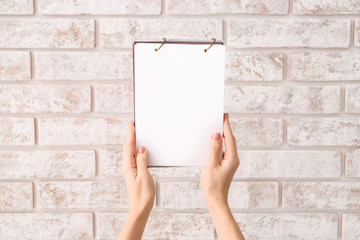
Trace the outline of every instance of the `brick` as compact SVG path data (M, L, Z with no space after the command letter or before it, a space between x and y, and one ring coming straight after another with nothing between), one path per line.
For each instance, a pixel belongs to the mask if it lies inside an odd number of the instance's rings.
M255 53L247 52L249 53L237 52L226 52L225 78L226 80L239 81L282 81L283 79L284 54L276 53Z
M0 52L0 80L10 81L17 80L30 80L31 76L30 56L30 52L19 52L12 51L8 52Z
M240 166L235 174L235 178L336 178L340 177L341 171L341 155L339 151L308 151L294 150L290 151L276 150L261 150L257 151L238 151L238 155L240 160Z
M0 210L27 210L32 209L33 204L32 199L33 199L32 192L32 183L30 182L0 182Z
M79 209L100 208L128 208L128 202L125 183L120 181L98 181L94 182L88 181L81 181L73 182L57 181L55 182L39 182L37 185L38 207L44 209Z
M323 14L321 15L338 14L360 14L360 2L356 0L344 0L340 1L324 0L314 0L310 1L306 0L294 0L293 7L293 13L302 15L304 14L313 15Z
M157 39L161 40L164 36L168 39L212 39L210 38L222 39L222 21L215 19L177 19L170 18L166 19L101 19L100 34L102 41L102 46L108 48L131 48L134 40L143 39Z
M0 213L0 235L4 239L36 239L40 240L53 239L79 239L88 240L93 239L93 232L92 213L5 213Z
M228 202L231 208L247 209L258 208L277 208L278 204L278 183L274 182L232 182L229 192ZM167 209L207 209L203 196L200 183L198 182L159 182L158 186L159 195L158 199L159 207ZM187 197L191 195L191 198Z
M252 239L256 240L265 239L269 240L288 239L331 240L337 240L337 215L332 213L235 213L234 217L246 239Z
M38 150L34 151L0 151L0 179L33 178L86 178L95 177L95 152L88 150Z
M108 112L113 113L133 113L134 106L133 103L133 83L129 84L98 84L94 86L95 98L95 111L104 113Z
M354 44L356 47L360 47L360 18L357 18L355 21L354 39Z
M4 85L0 85L0 112L3 113L89 113L91 110L91 91L90 86L78 85Z
M108 177L123 177L121 170L122 166L122 157L123 153L122 148L120 149L104 149L98 150L99 162L99 171L101 176Z
M298 119L292 118L288 120L288 127L287 136L289 145L298 146L333 146L337 145L356 146L360 144L360 119L356 118L300 118Z
M0 6L0 14L9 15L15 15L13 14L20 15L30 15L34 13L33 2L33 0L2 0Z
M284 182L282 194L283 200L283 208L288 209L347 209L360 210L360 182Z
M34 54L36 63L35 69L37 78L41 80L91 80L132 79L132 54L128 52L38 52Z
M71 145L108 145L121 144L125 142L127 134L126 124L128 120L119 118L38 118L39 132L39 144L42 145L66 146Z
M355 52L313 52L311 53L308 52L304 53L292 53L288 54L287 61L288 71L288 79L296 81L335 81L358 80L360 79L360 55Z
M149 170L152 176L156 178L173 178L171 177L184 178L198 180L200 176L202 167L195 166L193 167L153 167L149 168Z
M211 2L196 0L198 1L193 1L189 0L185 1L167 0L166 3L166 11L168 14L183 15L192 15L215 14L287 14L288 10L289 4L287 0L274 1L270 1L262 0L254 2L249 0L245 1L238 1L232 0L228 1L224 0L218 1L215 4Z
M352 113L360 113L360 84L355 84L353 85L346 85L345 92L345 112Z
M150 216L144 231L143 239L207 239L215 239L213 224L210 215L206 213L166 213L152 212ZM96 232L99 240L108 240L113 239L118 235L124 224L127 214L123 213L96 213Z
M341 101L340 97L341 91L340 87L336 86L247 86L225 85L225 112L234 113L284 113L323 114L340 113Z
M0 146L27 146L35 144L34 119L32 118L28 118L2 117L0 120Z
M346 151L346 156L345 171L345 175L348 177L355 177L360 178L360 149L352 149Z
M230 124L238 146L280 146L283 142L283 120L279 119L271 118L239 118L233 117L229 114Z
M300 47L323 48L347 48L350 44L350 19L266 19L232 19L229 21L228 32L228 46L236 48L273 47Z
M342 240L349 240L360 239L360 214L358 214L344 213L342 217Z
M131 1L129 0L120 2L115 0L109 1L105 4L102 3L95 0L82 0L80 1L76 0L72 0L61 2L54 0L39 0L39 11L41 14L52 15L85 15L89 14L102 15L120 15L124 14L133 15L159 15L161 12L161 0L151 1L147 0L137 1Z
M95 27L94 20L59 19L41 19L19 18L5 18L0 20L0 48L93 48L95 43L95 34L94 36Z

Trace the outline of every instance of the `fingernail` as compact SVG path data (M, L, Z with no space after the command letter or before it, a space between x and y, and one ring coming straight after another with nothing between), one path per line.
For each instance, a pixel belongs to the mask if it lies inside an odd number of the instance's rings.
M139 153L144 153L145 149L143 146L140 146L139 149Z
M212 138L215 140L220 140L221 136L220 133L216 132L217 133L213 133Z

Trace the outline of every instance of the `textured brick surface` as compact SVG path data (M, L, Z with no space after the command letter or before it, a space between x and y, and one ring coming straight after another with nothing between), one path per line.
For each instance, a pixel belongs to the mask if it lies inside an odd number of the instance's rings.
M14 117L8 118L2 117L4 118L0 118L0 146L12 146L10 145L19 146L23 146L34 145L35 141L34 122L34 118L16 118Z
M2 18L0 21L0 48L94 48L95 38L94 32L95 30L95 25L93 20L61 19L28 19Z
M99 84L94 86L95 98L95 112L105 112L126 113L132 113L134 108L133 84Z
M27 210L32 209L33 205L32 198L33 200L32 191L32 183L30 182L0 182L0 210Z
M19 178L45 178L49 177L54 178L86 178L95 176L95 152L90 150L40 150L36 151L0 151L0 178L6 179Z
M256 240L265 239L273 240L282 239L294 239L333 240L337 240L337 215L330 213L248 213L250 214L241 213L234 216L246 239L252 239Z
M214 230L211 218L209 214L201 213L152 213L150 216L144 232L143 239L214 239ZM96 216L96 225L97 227L98 239L104 240L113 239L120 231L124 223L127 214L115 213L98 213Z
M214 19L169 19L165 20L161 19L101 19L101 35L103 46L107 48L130 48L134 40L141 39L160 39L164 37L171 39L210 39L214 37L218 39L222 39L222 21Z
M287 209L347 209L360 210L360 205L359 199L360 197L360 182L283 182L283 207Z
M225 88L225 112L234 113L315 113L321 113L325 114L334 113L339 113L341 104L340 99L340 87L336 86L313 86L309 87L301 86L286 87L278 86L245 86L227 85Z
M342 228L343 226L342 233L342 239L344 240L348 240L359 239L360 237L360 214L356 214L344 213L342 217Z
M359 18L355 20L355 34L354 32L355 37L354 44L356 47L360 47L360 18Z
M306 0L294 0L293 13L296 14L319 14L323 15L334 14L360 14L360 2L356 0L344 0L340 1L324 0L314 0L310 1Z
M20 85L0 85L0 112L3 113L86 113L91 111L91 90L89 86L69 85L28 85L24 86Z
M323 118L319 119L305 118L298 118L300 119L291 118L288 122L288 144L296 146L306 146L327 145L332 146L337 145L358 146L360 143L360 118Z
M33 4L33 0L2 0L0 6L0 14L13 15L13 14L22 15L26 15L33 14L34 12Z
M93 227L92 220L93 218L91 213L5 213L0 213L0 236L5 239L37 239L41 240L52 239L84 239L88 240L93 239Z
M38 118L39 130L39 144L42 145L104 145L108 144L110 145L121 144L125 142L127 132L126 127L127 120L118 118Z
M335 81L356 80L360 80L360 57L359 53L355 52L337 52L320 52L292 53L288 54L287 58L288 64L288 79L298 81Z
M13 80L29 80L31 77L30 55L28 52L24 52L16 51L18 52L10 51L8 52L0 52L0 80L12 81Z
M239 81L283 81L284 54L278 53L257 53L231 52L226 52L226 63L225 76L226 80Z
M130 53L126 52L39 52L35 54L35 61L37 62L36 69L36 75L38 79L45 80L98 80L121 79L132 79L132 57Z
M55 182L42 182L37 185L38 193L38 207L46 209L66 209L79 208L83 209L94 208L128 208L128 203L125 183L121 181L95 182L84 181L74 182L67 182L57 181Z
M229 33L228 44L231 47L239 48L258 47L303 47L326 48L345 48L349 47L350 41L350 20L348 19L327 20L323 19L230 19L228 26L228 35Z
M168 0L166 2L166 10L168 14L185 15L213 14L235 14L239 13L244 14L288 14L288 0L280 0L276 1L272 0L268 1L264 0L256 1L247 0L243 1L228 0L224 0L213 2L204 1L198 0L193 1L189 0L184 1Z
M347 85L345 91L345 112L354 113L360 113L360 84L355 84L353 85Z
M230 207L243 209L254 208L277 208L278 204L278 184L275 182L233 182L230 189L228 199ZM196 182L160 182L159 187L159 207L170 209L206 209L206 205L203 196L200 183ZM191 195L191 198L187 197Z
M61 2L54 0L39 0L39 10L41 14L58 15L73 15L96 14L104 14L117 15L122 14L151 15L156 15L160 14L161 8L161 0L153 0L151 1L147 0L133 1L129 0L120 2L115 0L108 1L105 3L100 3L95 0L80 0L82 1L74 0L70 0Z
M263 150L259 151L239 151L240 165L235 176L235 177L246 178L335 178L340 177L341 167L341 154L337 151L304 151L300 150L288 151L272 150L274 151Z
M360 149L351 149L353 150L348 150L347 149L346 154L345 175L349 177L356 177L360 178Z

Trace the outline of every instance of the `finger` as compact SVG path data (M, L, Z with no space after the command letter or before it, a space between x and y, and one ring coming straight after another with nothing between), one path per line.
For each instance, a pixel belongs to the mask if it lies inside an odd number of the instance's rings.
M148 161L148 155L146 149L142 146L141 145L138 149L137 153L136 162L137 166L138 174L144 174L142 173L148 172L148 167L147 169Z
M226 155L223 157L229 156L233 156L237 155L237 151L236 142L234 135L233 135L229 121L229 117L228 113L225 113L224 116L224 123L223 127L224 131L224 137L225 147L226 149L224 154Z
M218 132L214 133L213 133L210 139L209 144L209 150L208 163L211 165L215 166L219 164L222 152L222 138L220 133Z
M128 135L127 140L123 147L123 161L124 167L127 167L136 168L135 156L136 146L135 129L134 125L132 121L129 121L128 124Z

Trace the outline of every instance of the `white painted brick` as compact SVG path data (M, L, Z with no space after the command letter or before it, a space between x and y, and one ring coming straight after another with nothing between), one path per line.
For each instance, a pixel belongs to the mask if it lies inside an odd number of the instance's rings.
M282 204L283 208L288 209L343 209L360 210L360 182L284 182L282 194L283 199Z
M34 151L0 151L0 179L31 178L84 178L95 177L95 152L90 150L38 150Z
M215 19L176 19L172 18L162 19L101 19L101 34L102 45L107 48L131 48L134 40L143 39L150 39L161 40L164 36L168 39L212 39L210 38L222 39L222 21Z
M132 113L134 108L133 101L133 83L129 84L98 84L94 86L95 100L95 111L98 112L127 113Z
M274 182L232 182L229 192L228 202L231 208L247 209L260 208L277 208L278 204L278 183ZM169 209L207 209L203 196L200 183L198 182L160 182L158 185L159 188L158 207Z
M12 51L8 52L0 52L0 80L12 81L15 80L28 80L32 77L31 76L30 55L29 52L21 52Z
M4 239L24 239L28 240L33 239L41 240L58 239L77 239L88 240L93 239L93 232L92 213L5 213L0 213L0 236Z
M90 86L78 85L16 85L11 84L7 85L0 85L0 112L3 113L87 113L91 111L91 91Z
M271 118L236 118L229 115L230 124L238 146L277 146L283 144L283 120L279 119Z
M347 150L346 153L345 173L346 176L349 177L355 177L360 178L360 149L353 149L351 150Z
M215 239L215 235L212 221L210 215L206 213L166 213L152 212L147 223L143 236L143 240L150 239L199 239L206 240ZM98 240L108 240L116 238L124 224L127 214L123 213L96 213L96 229Z
M344 213L342 217L342 240L351 240L360 239L360 215L359 213L355 214L348 213Z
M98 152L99 160L99 171L101 176L108 177L123 177L122 170L121 171L122 165L122 157L123 153L122 148L120 149L103 149L96 151Z
M292 53L288 54L287 61L288 71L288 79L296 81L335 81L356 80L360 80L360 55L355 52L307 52L303 53Z
M340 93L340 87L336 86L247 86L225 85L225 112L234 113L302 113L306 114L319 113L324 114L339 113L341 104Z
M149 0L133 1L129 0L125 1L107 0L106 3L100 2L96 0L68 0L60 2L55 0L39 0L39 11L41 14L52 15L80 15L93 14L100 15L98 14L108 15L106 14L115 15L127 14L132 15L159 15L161 11L161 0Z
M282 81L283 79L284 54L278 53L263 53L259 52L255 53L247 52L248 53L238 52L227 52L226 57L225 76L226 80L239 81Z
M32 118L24 118L6 117L2 117L0 120L0 146L26 146L35 144L34 119Z
M150 167L149 170L152 176L156 178L181 178L185 178L189 179L192 178L198 180L200 176L202 167Z
M240 165L235 175L235 178L336 178L340 177L341 171L341 155L339 151L310 151L292 150L288 151L278 150L260 150L258 151L238 151L240 161Z
M93 48L95 43L95 34L94 36L95 27L94 20L62 19L47 19L25 18L4 18L0 20L0 48Z
M0 4L0 14L9 15L14 15L12 14L21 15L29 15L34 13L33 2L33 0L2 0Z
M304 0L294 0L293 7L293 14L309 14L307 15L317 14L315 15L321 14L325 15L332 14L360 14L360 2L356 0L344 0L340 1L326 0L310 0L312 1Z
M360 47L360 18L357 18L355 21L354 39L354 44L356 47Z
M32 191L32 183L30 182L0 182L0 210L28 210L32 209L33 205L32 198L33 200Z
M121 181L98 181L94 182L88 181L79 181L75 182L63 181L56 181L52 182L38 182L37 187L38 207L44 209L79 209L102 208L128 208L128 200L125 183Z
M271 1L265 0L254 1L248 0L242 1L228 0L224 0L213 2L209 1L193 0L180 1L172 0L166 0L166 11L168 14L183 15L191 15L214 14L287 14L288 10L289 2L286 0L269 0Z
M265 239L269 240L290 239L327 240L337 240L337 215L332 213L235 213L234 217L246 239L259 240Z
M331 146L338 145L355 146L360 144L360 118L298 118L300 119L292 118L288 119L288 131L287 129L288 137L288 144L295 146Z
M35 65L36 77L41 80L91 80L132 79L132 54L128 52L37 52L35 55L36 67Z
M238 48L271 47L300 47L323 48L345 48L349 47L350 41L350 19L230 19L228 27L228 46Z
M56 146L67 145L107 145L121 144L125 142L127 134L126 124L128 120L119 118L38 118L39 134L39 145L52 145Z
M360 113L360 84L354 84L352 85L346 85L345 94L345 112L352 113Z

